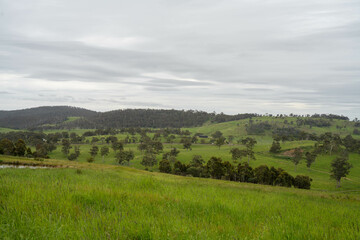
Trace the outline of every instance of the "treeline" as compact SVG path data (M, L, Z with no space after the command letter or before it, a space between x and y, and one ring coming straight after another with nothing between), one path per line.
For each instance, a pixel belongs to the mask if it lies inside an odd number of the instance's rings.
M265 165L263 165L253 168L246 162L244 163L240 163L236 166L227 161L223 162L221 158L215 157L211 157L206 164L200 155L195 155L189 164L185 164L177 161L172 165L168 159L166 158L160 161L159 166L160 172L186 176L220 179L232 181L244 182L260 184L277 186L290 187L294 186L295 188L310 189L312 179L307 176L299 175L295 177L292 176L284 170L280 168L269 167Z

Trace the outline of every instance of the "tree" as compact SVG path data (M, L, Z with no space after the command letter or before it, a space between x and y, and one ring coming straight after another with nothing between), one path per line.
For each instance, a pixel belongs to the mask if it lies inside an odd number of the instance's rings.
M230 151L231 155L232 153L232 158L234 161L234 162L238 159L240 159L240 161L242 157L247 156L247 151L245 150L241 150L238 148L232 148Z
M170 156L173 156L175 157L181 152L175 148L172 148L170 152Z
M225 142L226 138L221 136L222 137L217 138L215 141L215 145L219 147L219 150L221 146L225 144Z
M305 156L306 158L306 165L308 168L309 170L313 162L315 162L317 156L316 153L312 152L313 153L309 152L306 152Z
M76 153L72 153L68 155L68 160L72 161L76 160L78 156L77 157Z
M14 155L15 153L15 147L12 141L8 139L5 138L0 141L0 152L1 154L10 155Z
M122 142L117 141L113 141L112 144L112 148L114 151L115 153L118 149L120 151L124 149L123 144Z
M176 161L174 164L174 168L172 170L173 174L180 175L186 175L187 170L187 166L179 161Z
M150 167L154 166L157 162L156 157L156 155L149 153L148 153L144 155L142 161L140 162L142 165L146 167Z
M24 140L20 139L15 143L15 155L20 156L24 156L26 152L27 148L25 143Z
M242 164L240 162L237 167L237 180L241 182L254 182L255 177L254 176L254 172L252 167L246 162Z
M169 135L166 139L167 142L171 144L171 146L172 148L172 144L176 138L174 135Z
M94 145L93 145L90 150L89 152L92 158L95 159L96 155L97 155L99 150L98 146Z
M212 137L216 139L222 137L223 135L223 133L221 131L217 131L211 135Z
M300 162L302 158L303 153L302 149L298 148L295 148L294 152L294 156L292 158L292 162L293 162L295 166L295 170L296 172L296 168L297 166Z
M101 148L100 153L102 157L102 161L104 162L104 157L108 155L109 153L109 147L105 146L104 146L102 147Z
M272 153L279 153L281 149L280 143L279 140L276 140L274 139L271 147L269 151Z
M222 165L223 165L224 173L223 177L227 180L234 181L236 180L236 177L237 173L235 168L229 161L225 161Z
M245 139L241 140L241 142L244 146L245 144L246 149L246 153L248 157L248 164L250 160L251 159L256 160L253 149L255 145L258 142L253 138L248 137Z
M202 157L201 155L194 155L191 161L190 162L190 166L197 167L202 167L205 162Z
M170 160L164 159L160 161L159 164L159 171L165 173L171 173L172 169L169 161Z
M159 141L153 141L152 143L151 141L151 146L155 152L156 153L158 153L162 151L163 149L163 144Z
M71 148L72 148L71 145L70 141L67 139L63 139L62 142L62 151L67 157Z
M36 145L36 152L33 153L34 157L43 158L48 158L48 151L44 143L40 143Z
M310 189L312 179L310 177L301 175L297 175L294 179L294 186L295 188L306 189Z
M126 161L129 166L129 162L133 159L134 159L134 152L130 150L128 151L119 151L116 155L115 157L119 164L124 164Z
M76 153L77 159L80 155L80 147L79 146L75 146L74 149L75 155Z
M337 181L337 185L338 189L340 186L340 182L342 177L346 177L349 173L349 172L353 165L348 162L348 154L345 152L339 156L334 159L331 164L331 178L335 179Z
M211 177L217 179L221 179L221 178L224 174L224 167L222 163L222 159L220 158L215 157L211 157L209 161L207 163L207 169Z
M272 185L272 178L270 170L267 165L262 165L260 166L259 166L254 169L254 173L257 183L262 184L268 185Z
M184 137L186 138L182 138L181 140L181 144L182 142L183 144L184 149L191 150L191 147L192 143L190 138Z

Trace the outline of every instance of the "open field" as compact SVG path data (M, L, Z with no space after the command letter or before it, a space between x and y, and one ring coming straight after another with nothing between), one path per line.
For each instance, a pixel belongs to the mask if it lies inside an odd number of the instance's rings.
M339 193L330 193L311 190L302 190L208 179L191 178L143 171L125 167L51 160L44 160L41 164L60 164L71 168L39 169L0 169L0 239L7 239L145 239L358 239L360 235L360 221L358 217L360 204L360 199L358 195ZM38 162L31 160L25 160L7 156L3 161Z
M255 148L256 161L250 161L250 166L255 167L265 165L277 167L281 167L293 176L298 175L305 175L309 176L313 179L312 184L312 189L337 191L352 190L360 190L360 154L350 154L350 162L354 165L347 178L342 180L342 188L337 190L335 181L330 178L330 163L337 155L319 155L315 162L312 166L310 170L307 169L304 158L300 163L295 172L294 165L290 159L284 156L271 154L268 152L272 139L267 137L258 137L259 145L258 143ZM208 144L193 144L191 151L183 149L182 145L178 143L173 144L164 144L164 152L170 151L172 147L176 147L180 152L177 159L184 163L189 163L194 155L201 155L206 161L213 156L220 157L225 161L229 161L234 164L237 164L241 161L234 162L229 152L232 147L243 147L239 145L223 145L220 149L214 145ZM138 169L146 169L140 163L144 154L137 149L138 144L126 144L124 147L125 150L132 150L135 154L135 159L131 161L129 166ZM282 150L291 149L297 147L310 148L314 145L314 141L294 141L281 143ZM102 162L102 158L99 153L95 159L95 163L101 163L117 165L115 154L110 145L106 145L110 148L110 154L104 157L104 162ZM90 157L89 153L91 145L87 144L78 145L81 153L78 162L86 162L86 159ZM54 159L62 159L67 161L66 157L61 151L61 146L58 146L56 150L49 155ZM161 161L162 154L157 156L158 161ZM150 170L158 171L157 165ZM107 144L98 144L98 147L104 146ZM246 161L245 157L242 161ZM121 140L121 136L118 136Z

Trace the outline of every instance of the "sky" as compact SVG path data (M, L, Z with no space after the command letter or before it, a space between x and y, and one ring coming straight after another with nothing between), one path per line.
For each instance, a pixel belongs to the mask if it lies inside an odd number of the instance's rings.
M231 114L250 112L254 113L289 114L333 113L360 118L360 0L354 0L184 0L95 0L0 0L0 110L11 110L42 106L69 105L100 111L130 108L189 109Z

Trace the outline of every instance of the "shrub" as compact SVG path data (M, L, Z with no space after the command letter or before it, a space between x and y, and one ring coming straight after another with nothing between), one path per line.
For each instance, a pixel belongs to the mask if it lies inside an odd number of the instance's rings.
M171 173L172 169L170 163L167 159L164 159L160 161L159 164L159 171L165 173Z
M312 179L310 177L301 175L297 175L294 180L294 186L295 188L306 189L310 189Z

